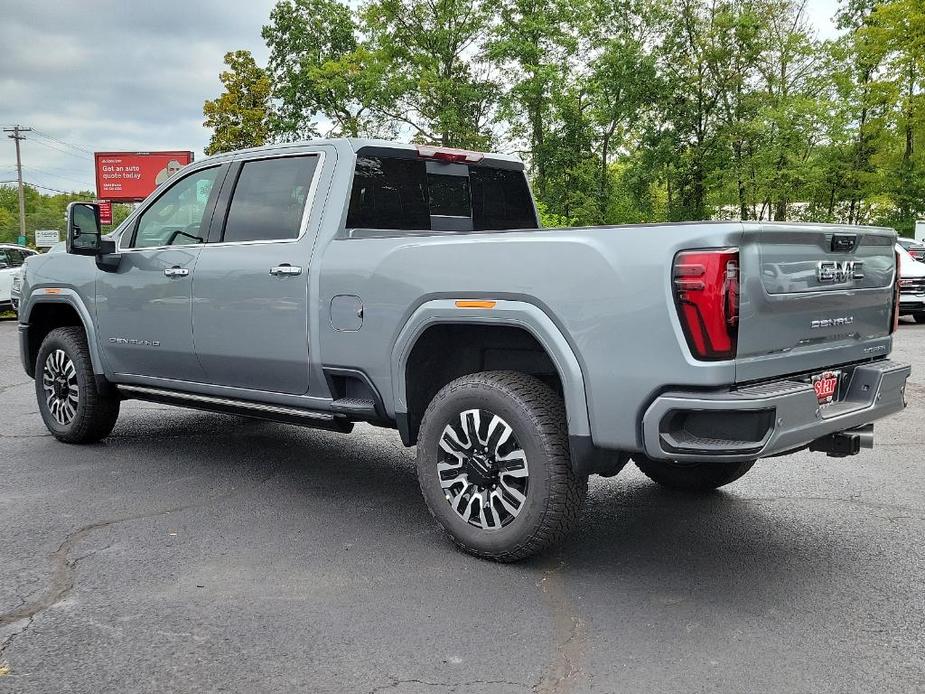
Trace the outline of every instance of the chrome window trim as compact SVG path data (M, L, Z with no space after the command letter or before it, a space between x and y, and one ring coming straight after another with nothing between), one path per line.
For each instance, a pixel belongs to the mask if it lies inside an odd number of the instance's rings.
M244 241L186 244L142 248L138 249L132 248L121 250L117 247L117 253L157 250L207 248L290 243L299 243L308 233L308 224L314 207L325 159L325 154L324 150L304 152L295 152L284 154L268 152L261 156L249 156L239 159L233 159L230 163L238 163L245 164L251 161L255 161L293 157L303 157L314 156L319 157L306 198L298 237L289 239L265 239ZM229 211L233 195L233 191L228 206ZM144 214L143 210L139 215Z

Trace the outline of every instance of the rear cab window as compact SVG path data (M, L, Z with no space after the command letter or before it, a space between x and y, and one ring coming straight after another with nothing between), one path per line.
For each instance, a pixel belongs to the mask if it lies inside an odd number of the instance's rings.
M361 151L357 158L346 223L347 228L370 229L457 231L523 229L535 229L538 223L524 172L519 168L500 168L487 163L472 164L419 159L406 156L366 155Z

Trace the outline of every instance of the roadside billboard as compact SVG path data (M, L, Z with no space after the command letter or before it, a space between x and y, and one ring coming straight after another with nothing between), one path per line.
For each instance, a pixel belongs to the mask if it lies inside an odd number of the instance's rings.
M98 152L94 153L96 178L96 191L98 199L118 202L135 202L143 200L158 186L183 167L193 161L193 153L189 151L162 151L158 152Z

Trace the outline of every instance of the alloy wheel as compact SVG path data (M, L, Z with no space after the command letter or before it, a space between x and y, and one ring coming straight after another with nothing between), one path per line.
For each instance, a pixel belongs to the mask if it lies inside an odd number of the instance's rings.
M529 471L526 455L510 425L498 415L484 409L468 409L459 413L458 421L452 421L445 426L439 441L440 455L437 464L439 480L447 501L459 517L469 524L483 530L499 530L515 519L525 506L529 483Z
M73 362L64 350L57 349L49 353L44 365L42 375L42 386L45 394L47 407L53 418L59 425L66 426L70 424L76 415L79 398L79 389L76 370Z

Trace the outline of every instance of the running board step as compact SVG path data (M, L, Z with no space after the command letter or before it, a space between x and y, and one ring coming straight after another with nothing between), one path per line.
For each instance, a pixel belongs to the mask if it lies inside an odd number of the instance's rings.
M334 412L353 416L364 419L371 418L375 418L377 414L376 409L376 404L373 400L358 398L345 397L333 401L331 407Z
M118 389L123 398L143 400L193 409L236 415L329 430L344 433L352 432L353 424L342 417L330 413L236 399L141 386L129 385L117 385Z

